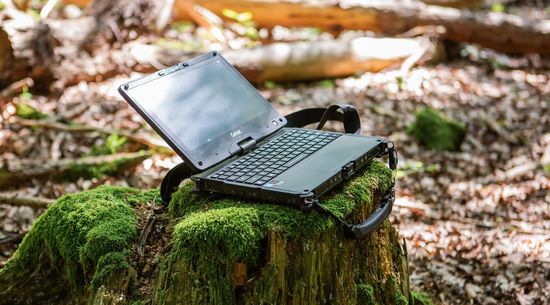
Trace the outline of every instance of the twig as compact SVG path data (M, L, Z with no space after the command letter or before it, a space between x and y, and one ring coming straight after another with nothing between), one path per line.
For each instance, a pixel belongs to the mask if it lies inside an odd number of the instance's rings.
M41 197L34 197L21 195L16 193L14 194L0 193L0 203L5 204L17 206L28 206L34 208L45 208L55 200Z
M26 232L22 232L24 233L17 233L2 239L0 239L0 244L4 244L21 241L26 234Z
M488 127L504 139L514 145L517 141L515 137L514 137L508 132L502 129L502 128L491 115L486 113L481 116L482 120L486 123Z
M156 221L156 216L151 214L152 215L148 215L147 222L145 226L140 235L138 243L137 251L139 256L143 258L144 254L146 242L154 225Z
M27 77L21 80L15 82L10 85L6 88L4 89L0 92L0 96L6 99L9 99L22 91L25 86L27 87L31 87L35 84L32 78Z
M508 170L504 173L504 176L508 179L512 179L518 176L520 176L527 173L535 171L540 165L539 163L534 161L531 161L514 167Z

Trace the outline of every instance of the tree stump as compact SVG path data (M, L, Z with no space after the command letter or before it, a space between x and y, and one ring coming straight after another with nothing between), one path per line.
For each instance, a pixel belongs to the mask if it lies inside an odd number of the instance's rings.
M175 195L168 208L161 206L158 190L144 191L129 188L105 187L60 198L38 218L14 255L0 271L0 304L281 304L411 304L406 253L393 226L387 221L367 237L360 240L345 239L341 226L325 216L313 211L307 213L279 205L261 204L230 198L209 198L192 190L192 183L186 182ZM358 222L370 213L391 182L391 172L383 163L373 161L363 170L323 199L326 206L349 221Z

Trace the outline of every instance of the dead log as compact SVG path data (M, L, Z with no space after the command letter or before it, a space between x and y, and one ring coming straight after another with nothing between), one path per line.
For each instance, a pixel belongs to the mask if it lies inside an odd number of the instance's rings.
M261 27L271 28L276 25L289 26L305 26L316 27L331 31L339 31L347 29L362 29L392 35L399 34L418 26L431 25L440 25L445 27L447 32L445 36L448 40L475 43L504 52L519 53L532 53L550 54L550 21L531 22L509 14L464 11L452 8L426 5L421 3L401 2L397 3L385 1L364 3L358 2L353 6L345 7L308 3L265 0L224 0L218 1L196 0L195 3L204 7L221 16L223 8L229 8L238 11L247 11L252 13L254 21ZM185 10L181 9L181 0L175 1L174 14L175 19L190 19Z
M353 39L341 39L330 41L284 43L276 43L251 49L235 50L226 50L221 53L243 73L248 80L255 83L260 83L266 80L282 81L316 79L348 76L362 72L376 72L393 66L398 67L408 58L415 56L427 60L436 57L436 47L426 39L384 38L370 38L362 37ZM155 45L136 44L131 48L130 52L136 61L142 65L151 67L158 63L169 66L188 58L189 54L181 51L165 49ZM148 68L143 72L151 72Z
M259 27L272 28L277 25L292 27L316 27L333 32L356 29L365 30L391 35L402 33L418 26L431 25L440 25L445 27L447 32L445 38L454 41L475 43L504 52L515 53L531 53L550 54L550 20L532 22L513 15L498 13L477 12L413 2L405 2L371 1L364 3L357 1L350 5L346 1L346 6L328 5L313 1L237 0L194 0L193 3L203 7L222 17L222 11L226 8L241 12L251 12L254 20ZM173 20L193 20L188 11L188 0L175 0L173 11ZM88 0L64 0L68 3L87 4ZM457 1L461 3L474 3L475 1Z
M158 190L148 191L116 187L101 187L94 190L66 196L51 204L30 230L14 255L0 272L0 304L154 304L161 305L184 304L296 304L411 304L408 275L407 252L393 226L387 221L371 234L359 241L345 238L341 225L314 211L308 213L278 205L252 203L226 198L212 199L192 191L192 185L188 182L176 193L168 209L158 209ZM351 221L358 221L374 210L377 201L391 183L391 172L382 163L374 162L349 181L323 199L328 208Z
M74 180L82 177L86 178L99 177L106 175L115 175L120 173L125 170L134 166L151 156L150 152L138 152L134 153L120 153L109 155L83 157L79 159L65 159L56 161L44 162L25 161L18 164L10 163L7 168L0 168L0 187L5 188L23 183L32 179L43 179L47 178L54 179L63 179Z

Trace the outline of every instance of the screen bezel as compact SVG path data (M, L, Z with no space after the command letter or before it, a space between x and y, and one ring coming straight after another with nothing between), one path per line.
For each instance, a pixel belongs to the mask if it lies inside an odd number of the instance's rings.
M123 97L171 147L175 152L197 172L202 171L230 157L239 151L237 143L251 137L257 142L275 132L286 125L286 119L278 113L268 101L260 95L254 87L222 56L217 52L210 52L138 79L121 85L118 90ZM267 106L268 110L261 115L240 125L232 130L228 130L226 134L214 139L210 142L191 150L167 128L166 124L140 104L137 97L132 95L132 89L146 83L150 83L162 78L178 76L185 74L189 67L205 64L214 60L220 60L222 64L260 98ZM240 129L241 133L233 137L230 132Z

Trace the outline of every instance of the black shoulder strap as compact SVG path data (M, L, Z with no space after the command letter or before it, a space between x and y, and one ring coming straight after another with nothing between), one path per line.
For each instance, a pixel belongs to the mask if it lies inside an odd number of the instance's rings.
M356 109L354 106L347 104L336 104L326 108L310 108L297 111L287 115L285 118L287 119L287 127L303 127L318 122L317 130L319 130L323 128L327 120L338 121L343 123L345 132L348 133L359 134L361 131L361 127L360 118ZM338 110L342 110L341 114Z

